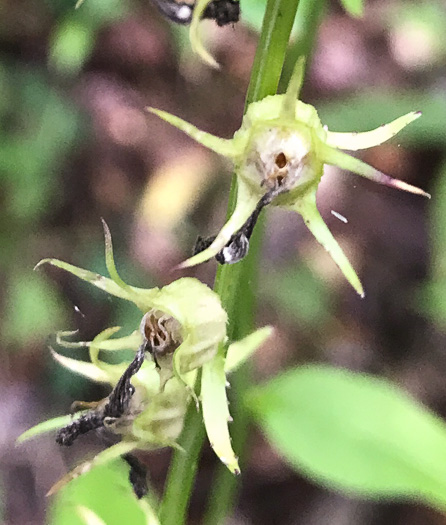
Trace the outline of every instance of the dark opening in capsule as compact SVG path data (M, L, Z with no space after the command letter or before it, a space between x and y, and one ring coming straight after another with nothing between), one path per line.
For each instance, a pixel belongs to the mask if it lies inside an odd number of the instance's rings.
M287 163L287 159L284 153L282 152L278 154L275 159L275 163L278 168L281 169L285 167Z

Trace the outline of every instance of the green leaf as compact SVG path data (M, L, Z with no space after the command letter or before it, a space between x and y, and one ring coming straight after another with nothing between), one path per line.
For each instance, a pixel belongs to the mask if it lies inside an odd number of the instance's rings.
M16 63L14 67L4 69L9 73L7 86L11 94L5 89L2 93L11 114L7 114L14 125L2 135L0 142L0 177L6 181L3 213L9 215L8 219L15 228L26 222L34 227L37 220L50 209L56 209L60 204L57 196L60 189L59 169L78 138L77 134L80 129L81 120L78 111L54 89L48 83L48 79L34 69L22 68ZM19 240L17 233L8 228L11 238L8 244L18 244ZM29 226L25 229L32 237L33 233Z
M54 332L63 323L66 316L66 309L58 295L40 275L32 272L22 271L19 267L9 281L6 295L8 307L4 316L2 324L2 336L4 341L12 346L38 344L46 338L50 332Z
M76 510L86 525L107 525L99 516L90 509L86 507L82 506L78 506ZM157 516L154 510L147 501L144 500L139 502L139 504L145 513L146 521L145 525L159 525L159 521Z
M282 322L297 322L305 328L320 331L321 327L330 321L331 301L330 291L326 283L319 279L302 263L288 267L283 267L273 272L269 270L267 276L260 280L261 295L277 309Z
M52 38L50 53L50 65L58 72L62 74L73 75L78 74L93 50L94 42L94 33L92 28L79 22L70 17L63 23L58 26Z
M143 503L138 501L132 490L128 477L129 468L121 459L112 463L98 466L69 483L56 495L47 522L51 525L85 525L85 521L77 511L79 506L86 507L107 525L126 523L134 525L146 525L148 521L145 516L145 507Z
M249 27L258 33L260 33L267 3L266 0L244 0L242 3L242 14L240 23ZM303 31L299 24L299 16L297 16L294 22L294 25L291 34L291 40L297 37ZM318 0L311 0L311 2L316 1L320 1ZM304 2L300 3L304 5ZM300 10L301 5L299 7Z
M418 498L442 510L446 509L446 426L441 420L388 381L369 375L317 365L294 369L276 378L266 385L253 389L248 397L248 404L271 442L296 469L323 485L371 499L384 498Z
M362 17L364 9L363 0L341 0L341 2L345 10L351 15L355 17Z

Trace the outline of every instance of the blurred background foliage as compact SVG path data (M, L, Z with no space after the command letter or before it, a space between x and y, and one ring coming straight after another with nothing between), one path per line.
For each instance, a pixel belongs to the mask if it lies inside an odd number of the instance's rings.
M217 30L211 21L202 24L207 42L223 68L213 72L190 53L186 29L170 25L147 0L88 0L76 11L72 0L4 0L0 5L0 178L1 191L0 236L2 365L0 369L0 514L3 524L83 523L82 518L69 510L75 501L86 504L94 493L99 515L110 525L124 522L106 506L130 495L122 483L113 494L103 480L113 480L119 465L85 478L87 489L69 488L54 505L44 497L47 490L69 467L101 446L93 435L71 450L60 450L49 435L15 449L14 440L24 430L44 418L66 413L73 399L100 399L106 392L67 373L51 361L47 343L58 329L77 329L81 339L90 339L105 327L117 324L131 332L140 322L131 305L110 298L54 269L32 270L42 257L54 256L99 272L105 272L100 216L106 218L113 235L118 268L125 281L145 287L164 284L181 275L170 270L189 254L197 235L214 234L224 220L230 179L229 165L144 111L146 104L170 111L213 133L228 137L238 128L265 2L242 0L242 24ZM421 110L424 116L389 143L365 152L362 158L381 170L432 192L432 201L386 189L329 167L318 193L320 209L358 271L366 289L366 300L357 298L330 259L293 214L270 209L261 268L258 321L277 326L275 340L257 353L255 373L260 382L295 364L324 363L388 377L441 415L446 417L445 348L446 310L446 125L446 6L442 0L367 0L363 18L349 16L338 1L326 2L302 98L317 107L324 123L335 130L367 130L411 110ZM253 430L240 501L230 523L325 525L444 523L444 515L419 505L363 502L319 487L297 474ZM192 505L191 523L198 522L208 494L207 486L216 462L206 450ZM162 451L146 456L154 487L161 489L170 452ZM189 272L212 285L215 262ZM133 500L128 515L132 523L139 523ZM334 209L349 220L346 225L330 213Z

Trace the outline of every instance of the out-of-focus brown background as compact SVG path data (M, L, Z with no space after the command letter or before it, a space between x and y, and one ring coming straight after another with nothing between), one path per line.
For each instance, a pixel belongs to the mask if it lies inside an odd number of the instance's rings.
M224 221L231 171L227 163L144 110L146 104L170 111L217 135L228 137L239 127L263 5L242 0L243 23L218 30L212 22L202 23L208 44L222 66L221 71L210 70L191 54L186 30L169 25L148 0L88 0L76 12L72 0L3 0L0 6L0 250L1 280L0 455L0 519L6 525L45 524L46 490L75 462L100 445L94 436L84 438L83 445L62 451L49 434L16 449L13 442L22 431L45 418L66 413L73 399L100 399L106 392L63 370L51 360L48 345L57 329L79 329L79 338L90 339L107 326L120 325L132 330L138 324L138 313L62 272L45 268L33 273L34 264L50 255L96 271L104 272L103 239L100 217L106 218L113 235L117 263L124 280L140 286L164 285L181 275L170 270L189 255L197 235L215 234ZM276 338L255 357L255 372L259 382L296 363L320 361L389 377L438 413L446 416L445 300L446 210L446 6L442 0L367 0L364 19L350 18L335 0L328 3L301 98L319 108L323 122L340 131L367 130L411 110L423 110L424 116L392 141L362 154L363 159L383 171L433 192L432 201L376 185L329 167L318 192L319 208L361 277L367 298L359 300L328 256L305 229L298 215L268 209L267 234L261 261L258 322L277 326ZM420 505L362 502L317 487L290 470L255 431L250 438L250 458L243 475L241 497L230 524L327 525L446 524L445 517ZM216 458L206 451L193 499L191 523L198 523ZM155 486L162 487L170 453L158 452L146 457ZM215 272L214 261L188 272L211 285ZM346 224L331 214L332 209L348 219Z

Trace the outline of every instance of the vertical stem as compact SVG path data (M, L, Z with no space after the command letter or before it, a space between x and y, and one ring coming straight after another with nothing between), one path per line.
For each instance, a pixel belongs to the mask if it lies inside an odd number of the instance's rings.
M283 67L283 77L288 80L298 57L302 55L308 56L312 51L318 28L327 0L301 0L286 7L292 11L282 12L278 1L273 7L269 1L268 7L276 10L278 21L281 14L291 24L281 30L291 31L296 11L295 21L297 28L297 35L283 66L285 48L287 47L279 46L273 51L280 55L271 55L272 50L270 46L271 40L277 44L276 35L270 27L265 29L268 12L267 8L262 34L254 65L246 101L245 109L249 104L276 92ZM239 339L251 331L254 324L255 299L254 294L257 289L259 255L263 230L263 221L259 221L250 244L249 256L239 265L240 273L236 282L240 291L237 295L237 305L233 304L231 312L236 317L230 317L230 322L236 318L237 322L230 334L235 339ZM249 413L244 409L243 400L244 394L251 384L251 363L247 363L230 377L231 390L235 395L231 402L231 414L234 420L230 430L234 448L242 457L242 465L250 422ZM223 465L219 464L212 485L209 502L204 520L205 525L220 525L231 511L241 480L233 476ZM216 290L223 293L226 283ZM226 267L221 267L222 275ZM229 204L235 204L232 199ZM219 277L224 281L223 276Z
M279 88L279 91L285 91L286 87L286 83L290 77L297 59L301 56L305 56L307 67L311 62L312 54L314 50L314 46L318 32L318 28L326 10L327 4L327 0L300 0L299 7L297 14L295 23L296 37L291 45L283 68L283 72Z
M198 461L205 434L205 430L203 425L201 412L198 411L194 403L190 401L184 424L184 429L181 435L180 444L185 451L174 451L172 457L164 494L160 507L159 516L162 525L181 525L186 522L186 516L189 500L198 466Z
M280 78L290 35L294 20L299 0L268 0L262 29L253 66L245 104L245 112L249 104L276 93ZM252 286L252 280L256 278L262 229L258 223L250 243L250 251L243 261L235 265L223 265L218 268L214 288L221 298L223 305L229 316L229 338L243 337L251 330L253 322L256 286ZM237 195L237 179L233 175L228 206L228 217L235 207Z
M281 74L289 39L299 0L268 0L261 34L254 62L245 108L251 103L276 93ZM204 437L204 432L201 416L191 402L180 442L186 452L174 451L160 512L161 525L184 525L188 505L199 458L199 454ZM218 268L214 288L221 298L223 306L227 311L229 318L228 336L231 341L247 334L253 326L256 285L252 282L256 279L261 236L258 224L256 233L251 241L250 251L245 260L235 265L226 265ZM234 175L231 186L228 208L228 214L232 213L236 202L237 181ZM225 506L231 504L234 485L232 480L225 484L228 488ZM246 432L246 428L240 427L238 434L242 439ZM219 513L220 517L228 510L220 505Z

